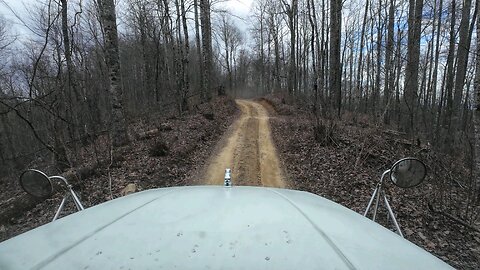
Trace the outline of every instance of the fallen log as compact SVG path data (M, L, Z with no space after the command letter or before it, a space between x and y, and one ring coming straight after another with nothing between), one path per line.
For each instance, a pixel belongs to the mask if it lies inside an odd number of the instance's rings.
M144 132L140 132L136 134L137 141L138 140L142 140L154 137L160 132L159 129L153 129Z
M170 124L166 123L162 123L158 128L156 128L149 130L145 131L141 131L135 134L136 139L138 140L142 140L151 138L156 137L162 132L174 130Z

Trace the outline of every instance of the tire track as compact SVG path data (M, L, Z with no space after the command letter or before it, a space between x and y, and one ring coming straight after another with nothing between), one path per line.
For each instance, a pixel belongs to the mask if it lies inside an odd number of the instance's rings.
M235 100L242 112L241 116L234 123L229 129L217 146L217 149L209 161L204 173L203 179L208 184L222 185L224 180L224 173L226 168L231 168L232 172L232 180L234 185L266 186L273 187L286 187L279 160L273 143L271 137L268 112L261 104L250 100Z

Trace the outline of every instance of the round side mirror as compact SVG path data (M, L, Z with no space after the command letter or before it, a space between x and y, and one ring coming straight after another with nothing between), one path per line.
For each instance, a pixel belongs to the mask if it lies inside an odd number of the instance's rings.
M390 178L393 183L398 186L402 188L408 188L416 186L420 184L425 179L426 173L426 168L425 164L421 161L415 158L405 158L395 162L390 171Z
M29 169L22 173L20 177L20 184L23 190L29 194L35 197L40 198L44 198L50 196L53 192L53 186L48 176L44 173L38 170L33 169Z

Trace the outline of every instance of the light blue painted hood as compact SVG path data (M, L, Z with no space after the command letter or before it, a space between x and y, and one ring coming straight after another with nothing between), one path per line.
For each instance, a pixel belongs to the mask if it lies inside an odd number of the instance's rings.
M27 232L0 244L0 269L210 269L451 269L451 267L427 252L379 225L342 206L310 193L283 189L256 187L241 187L198 186L155 189L134 194L98 205Z

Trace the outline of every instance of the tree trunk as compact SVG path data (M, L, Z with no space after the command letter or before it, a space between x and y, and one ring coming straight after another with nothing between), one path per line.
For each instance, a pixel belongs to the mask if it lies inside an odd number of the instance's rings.
M118 38L114 0L98 0L99 9L105 35L105 53L106 63L108 70L110 83L109 86L109 90L111 101L111 115L110 134L113 146L120 146L128 144L127 129L123 108L123 102L121 84L120 66L119 57Z
M329 82L331 94L332 107L336 112L337 116L340 117L341 105L341 72L342 72L340 55L341 35L341 20L342 0L330 0L330 21L331 19L330 28L330 57Z
M418 85L418 72L420 49L420 34L422 18L423 0L409 0L408 29L407 62L405 72L405 85L404 89L405 93L405 101L408 112L409 120L405 125L405 129L409 135L413 135L415 126L414 120L415 116L416 105Z
M221 34L223 39L224 45L226 66L227 70L228 84L228 90L232 92L233 86L233 81L232 70L230 60L230 54L231 52L229 50L231 46L230 45L231 39L230 41L231 35L231 27L227 20L226 16L222 16L222 26L220 31L222 32Z
M460 119L461 113L461 101L462 99L468 60L468 51L470 46L469 31L469 24L471 4L471 0L464 0L463 3L462 16L459 27L459 40L457 52L457 69L455 73L455 86L453 104L453 109L455 113L455 118L457 123L461 123Z
M373 94L372 107L374 119L378 118L377 117L377 104L379 100L380 95L381 69L382 59L382 55L383 43L382 45L383 37L383 32L384 24L382 21L382 2L383 1L379 0L378 15L377 35L376 48L376 69L375 82L375 86Z
M307 0L307 5L308 17L310 25L312 29L311 39L310 41L312 60L313 85L314 103L314 112L317 116L318 112L318 75L316 69L315 45L315 40L317 39L318 41L318 32L315 21L316 21L315 15L313 15L315 11L314 6L314 0Z
M185 65L185 53L184 42L182 36L182 15L180 11L180 4L178 0L175 0L175 4L176 12L177 17L175 21L176 25L176 36L177 44L173 45L173 51L176 51L174 60L176 69L177 84L177 98L179 113L181 113L187 109L186 99L187 95L187 90L185 87L185 80L187 71ZM168 6L168 1L165 0L165 5Z
M298 0L292 0L291 5L284 3L284 4L288 18L288 26L290 33L290 55L289 70L287 82L288 92L290 96L296 92L296 86L297 84L296 77L296 25L295 23L297 18Z
M389 107L391 96L391 89L393 89L393 84L394 80L392 71L393 63L392 55L393 51L394 39L394 26L395 4L395 0L390 0L387 31L387 37L385 61L385 69L384 102L384 107L385 105L383 116L383 121L386 125L390 123L390 112Z
M401 47L403 32L399 25L398 27L397 25L397 32L396 51L395 56L396 60L395 75L395 100L394 113L397 117L396 122L400 124L400 119L401 115L400 110L400 76L403 64L401 52Z
M202 34L203 61L204 83L204 91L206 94L207 101L212 98L213 77L212 75L213 69L212 40L211 22L210 17L211 8L210 4L210 0L200 0L200 14Z
M185 0L180 0L181 8L181 16L183 28L184 40L184 50L182 64L183 64L184 74L183 82L184 88L184 92L182 98L182 106L185 110L188 106L188 95L190 91L190 87L189 66L189 55L190 51L189 36L187 23L187 19L185 5Z
M275 67L274 82L274 90L277 91L281 89L280 68L280 50L278 33L278 29L276 25L275 18L275 12L271 12L270 15L270 27L273 38L275 59L274 62Z
M477 202L480 200L480 61L479 56L480 58L480 16L478 16L476 21L477 25L476 42L476 64L475 87L475 103L473 119L474 119L475 141L475 161L476 165L475 167L476 173L474 174L476 179L475 184L476 182ZM478 6L475 7L478 8Z
M326 45L325 36L325 26L326 22L325 21L326 17L325 6L325 0L322 0L322 9L321 32L321 36L319 58L320 56L319 63L319 96L321 104L321 108L320 109L322 113L322 115L325 115L326 111L325 92L326 71L326 52L327 50L325 49Z
M365 42L365 31L367 23L367 14L370 0L366 0L364 13L361 33L360 34L360 40L359 55L358 60L357 75L356 80L357 86L357 90L355 95L357 98L355 99L356 105L360 110L360 106L363 93L363 49Z
M442 19L443 0L439 0L438 17L436 37L435 54L435 61L433 70L432 81L432 103L431 101L432 106L435 106L436 102L437 85L438 67L440 48L440 34Z
M194 0L194 11L195 31L196 49L197 51L198 61L200 73L200 88L202 100L205 101L207 100L207 95L205 91L204 80L203 63L203 59L201 43L200 36L200 26L199 19L198 4L198 0Z
M430 54L426 56L427 61L426 66L428 66L428 77L427 75L428 80L426 86L427 90L426 91L425 103L424 101L425 110L430 110L431 106L432 90L431 85L432 87L432 80L431 82L433 70L434 56L434 46L435 38L437 11L437 2L435 1L433 8L433 12L432 31L431 38L428 42L428 46Z
M454 65L455 43L455 24L456 4L455 0L452 0L451 5L451 25L450 32L449 47L447 59L447 70L445 83L446 103L446 113L444 119L444 129L450 129L453 111L453 96L454 70Z
M260 7L260 12L261 12L259 20L260 24L260 30L259 28L260 36L260 90L260 95L263 95L265 92L265 71L264 40L264 6ZM231 78L231 68L229 77ZM229 83L232 84L232 82Z
M57 165L62 171L74 164L69 163L66 150L64 143L65 132L68 128L70 139L73 141L74 151L72 158L76 156L77 150L75 139L75 133L72 125L74 121L72 116L73 110L71 110L72 106L71 101L70 95L73 88L74 82L73 78L74 74L71 52L70 40L68 30L68 8L66 0L62 0L61 3L62 8L61 12L62 22L62 34L64 45L64 53L67 66L67 80L66 87L59 87L60 95L59 105L57 108L59 115L66 115L66 119L70 122L70 126L67 127L64 121L59 119L54 119L55 130L54 143L56 152L54 153L55 159ZM75 158L70 161L74 163Z

